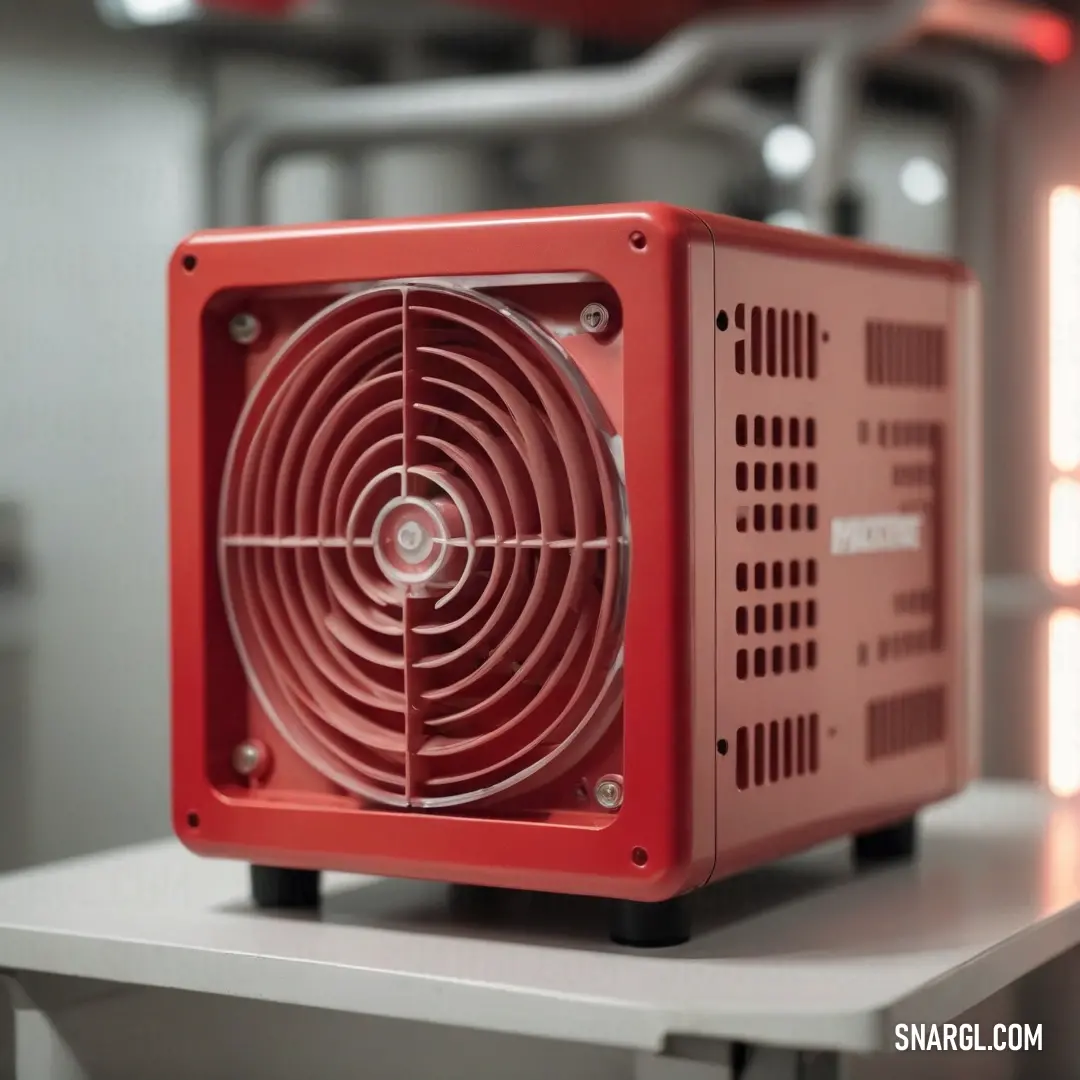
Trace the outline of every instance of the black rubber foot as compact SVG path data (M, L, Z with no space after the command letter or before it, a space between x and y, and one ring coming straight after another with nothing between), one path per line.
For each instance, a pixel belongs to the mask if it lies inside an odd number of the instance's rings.
M267 909L300 909L318 907L320 899L320 876L318 871L289 869L256 865L251 865L251 887L253 902L257 907Z
M917 852L917 822L914 816L883 828L854 836L852 846L853 858L856 866L872 866L891 862L908 861L914 858Z
M665 901L652 903L622 900L614 901L611 919L611 939L618 944L638 948L656 948L678 945L687 942L691 935L691 897L687 894Z
M450 910L458 914L488 916L498 911L505 897L505 890L489 887L453 883L449 887L448 894Z

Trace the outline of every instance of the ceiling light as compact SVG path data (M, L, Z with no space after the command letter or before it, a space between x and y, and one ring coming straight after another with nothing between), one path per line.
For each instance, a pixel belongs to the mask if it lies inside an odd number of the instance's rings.
M766 223L773 226L803 231L807 231L810 227L807 217L800 211L791 209L776 212L766 217Z
M99 9L103 17L110 22L121 22L128 25L151 26L166 25L186 21L199 14L199 5L197 0L99 0Z
M900 179L901 190L910 201L920 206L930 206L943 200L948 193L948 181L944 171L939 164L927 158L917 157L908 161L901 170Z
M768 170L774 177L784 180L794 180L804 175L813 163L815 152L814 142L808 132L798 125L790 124L783 124L770 131L764 141L762 149L763 159Z

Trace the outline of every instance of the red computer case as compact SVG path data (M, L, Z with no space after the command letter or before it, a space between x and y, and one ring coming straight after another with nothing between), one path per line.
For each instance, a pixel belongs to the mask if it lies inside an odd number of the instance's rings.
M313 870L330 869L602 896L621 901L621 939L649 945L686 936L671 904L706 883L833 836L857 834L862 855L910 853L915 811L962 788L969 773L976 558L978 290L959 265L652 204L199 233L180 244L170 267L174 821L179 836L195 851L251 861L263 902L314 900Z

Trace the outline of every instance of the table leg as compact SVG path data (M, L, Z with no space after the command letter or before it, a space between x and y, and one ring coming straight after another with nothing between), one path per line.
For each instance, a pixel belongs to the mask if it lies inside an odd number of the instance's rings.
M15 1080L90 1080L89 1076L56 1026L49 1012L33 999L14 976L0 974L0 982L7 990L14 1014Z
M676 1038L672 1040L666 1053L659 1055L639 1054L635 1060L634 1080L842 1080L842 1059L838 1054L809 1052L767 1047L750 1047L743 1044L730 1044L708 1040Z

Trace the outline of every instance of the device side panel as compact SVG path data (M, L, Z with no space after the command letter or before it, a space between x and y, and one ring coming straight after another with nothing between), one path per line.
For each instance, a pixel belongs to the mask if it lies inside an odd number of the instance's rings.
M956 435L958 360L951 276L930 260L922 271L720 246L717 250L716 408L717 622L717 874L721 874L821 839L896 819L954 790L958 716L963 706L956 659L961 630L954 579L957 549L948 532L956 523L949 503L962 469Z
M967 281L954 285L952 327L957 367L956 418L953 430L949 495L946 506L952 514L951 539L955 554L951 579L954 631L960 644L955 653L956 696L955 781L957 791L981 772L982 740L982 684L983 476L982 467L983 359L983 314L981 289L975 281Z
M689 529L687 557L690 683L691 687L689 722L693 797L690 804L696 862L707 851L707 878L711 874L716 852L717 734L716 662L717 648L717 514L716 380L715 241L705 226L691 236L689 246L689 340L687 392L687 418L688 460L686 493Z

